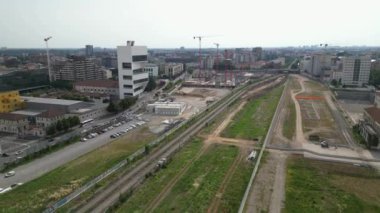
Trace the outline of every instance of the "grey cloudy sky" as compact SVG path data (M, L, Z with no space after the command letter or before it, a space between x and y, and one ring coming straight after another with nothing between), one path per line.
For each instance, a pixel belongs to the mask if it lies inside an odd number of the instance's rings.
M261 0L151 0L0 0L0 46L5 46L9 48L35 48L44 47L43 38L49 35L54 36L50 43L51 48L82 47L86 44L92 44L99 47L115 47L120 44L124 44L126 40L135 40L137 44L144 44L151 48L197 47L198 42L191 37L195 35L210 35L215 37L205 38L203 43L205 47L212 47L214 42L218 42L225 47L241 47L262 46L267 47L311 45L321 43L328 43L332 45L357 45L380 46L380 0L374 0Z

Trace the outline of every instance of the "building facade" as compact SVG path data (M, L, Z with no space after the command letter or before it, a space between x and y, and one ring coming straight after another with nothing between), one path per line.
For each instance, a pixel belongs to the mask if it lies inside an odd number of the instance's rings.
M372 107L364 109L363 119L359 123L359 129L360 133L365 140L367 144L367 147L371 149L380 149L379 143L380 133L380 109L376 107Z
M165 68L164 72L162 76L170 79L174 78L178 76L182 73L184 69L183 68L183 64L179 63L168 63L170 64L165 64Z
M26 134L28 129L29 123L27 116L9 113L0 113L0 132L5 132L19 135L23 135Z
M81 81L88 80L92 80L107 79L107 71L100 66L96 59L77 56L72 56L66 61L65 61L63 66L59 66L55 72L55 79L58 80Z
M369 80L371 65L371 61L370 57L366 56L360 57L353 57L349 56L351 57L344 57L343 60L343 72L342 83L343 85L360 86L367 84L368 84Z
M112 95L113 96L118 96L119 94L119 86L118 81L112 80L86 80L88 81L84 81L76 82L74 84L74 89L79 92L91 95L92 94L106 95L108 96Z
M154 78L158 77L159 73L159 67L155 64L148 64L144 67L144 71L148 72L149 77L154 77Z
M86 45L85 47L86 53L86 57L90 57L94 56L93 47L93 45Z
M147 62L147 46L135 46L133 41L128 41L126 46L117 46L118 69L119 89L119 98L122 99L129 96L137 96L143 92L148 82L149 73L145 71L144 68Z
M10 112L15 110L20 109L24 107L24 103L21 99L18 91L9 91L7 92L0 92L0 113L6 112Z

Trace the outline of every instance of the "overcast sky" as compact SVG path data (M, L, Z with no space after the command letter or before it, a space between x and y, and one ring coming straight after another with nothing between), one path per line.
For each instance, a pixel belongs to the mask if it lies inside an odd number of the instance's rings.
M196 35L213 36L204 39L202 44L206 47L212 47L214 42L219 42L222 47L248 47L259 46L268 47L313 45L321 43L327 43L331 45L357 45L380 46L380 0L243 0L109 0L0 0L0 47L17 48L44 48L43 37L54 36L49 44L52 48L81 47L87 44L92 44L97 47L114 47L124 44L126 40L135 40L137 44L146 45L150 48L160 48L197 47L198 42L192 38Z

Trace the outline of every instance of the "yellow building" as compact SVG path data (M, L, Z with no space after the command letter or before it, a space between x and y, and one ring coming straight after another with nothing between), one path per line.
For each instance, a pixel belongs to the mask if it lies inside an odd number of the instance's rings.
M7 112L9 112L20 109L24 107L24 103L22 99L21 99L18 91L9 91L7 92L0 92L0 113Z

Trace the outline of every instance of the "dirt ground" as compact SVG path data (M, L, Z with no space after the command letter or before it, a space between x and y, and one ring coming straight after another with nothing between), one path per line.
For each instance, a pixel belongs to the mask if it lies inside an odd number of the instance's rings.
M269 151L267 155L262 163L260 168L258 172L246 204L245 212L254 213L267 212L271 212L280 213L283 207L285 198L286 162L287 154L277 151Z

